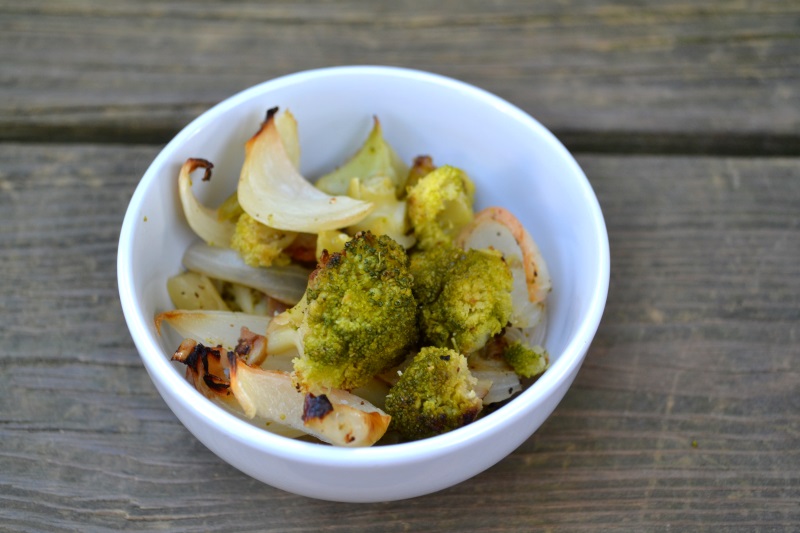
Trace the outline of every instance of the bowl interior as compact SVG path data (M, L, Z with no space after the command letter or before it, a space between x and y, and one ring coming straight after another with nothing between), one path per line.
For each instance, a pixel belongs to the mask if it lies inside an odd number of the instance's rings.
M183 380L182 371L167 362L176 345L172 337L159 338L152 321L156 313L172 308L166 289L166 279L180 271L183 251L196 238L183 219L177 192L179 166L189 157L202 157L215 163L211 182L195 181L196 194L209 205L216 205L235 189L244 156L244 143L256 131L268 108L275 106L291 110L299 122L302 173L312 179L344 162L360 145L370 130L373 115L380 118L386 138L406 162L423 153L432 156L435 164L450 164L464 169L476 183L477 209L492 205L504 206L518 217L536 240L548 265L554 285L549 300L547 346L551 356L551 369L517 401L534 404L556 385L555 381L579 365L599 322L606 296L608 279L608 243L602 216L589 183L572 157L546 129L517 108L481 90L431 74L389 68L371 67L330 69L299 74L264 83L224 101L191 123L162 151L145 174L131 202L121 234L119 276L121 300L133 338L154 381L168 387ZM489 417L502 415L502 409Z

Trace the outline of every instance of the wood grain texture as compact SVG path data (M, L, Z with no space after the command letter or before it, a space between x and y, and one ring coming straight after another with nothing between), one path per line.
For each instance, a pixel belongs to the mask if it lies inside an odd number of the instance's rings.
M410 531L797 531L800 521L800 73L800 3L780 0L552 1L339 2L0 0L0 348L0 530L389 532ZM159 397L138 358L121 314L116 285L116 246L124 210L138 180L162 143L209 106L255 83L299 70L346 64L381 64L420 68L468 81L503 96L538 118L576 152L601 202L611 238L612 274L607 310L585 363L565 399L539 431L504 461L473 479L433 495L401 502L357 505L322 502L288 494L253 480L220 461L183 428Z
M357 505L321 502L285 493L248 478L216 458L184 429L158 396L136 354L119 309L115 273L116 243L124 209L140 175L159 149L155 146L0 144L0 377L5 386L0 402L0 530L327 531L331 532L468 531L796 531L800 514L800 160L793 158L650 157L582 155L579 159L599 197L609 229L612 257L612 279L606 314L580 374L560 406L537 433L504 461L473 479L437 494L401 502Z
M0 139L14 141L162 143L209 106L248 86L294 71L345 64L383 64L429 70L470 82L505 97L542 121L574 150L625 153L689 153L798 155L800 140L800 4L783 0L677 0L632 2L576 0L540 2L517 1L373 2L358 0L343 2L159 2L7 0L0 3Z

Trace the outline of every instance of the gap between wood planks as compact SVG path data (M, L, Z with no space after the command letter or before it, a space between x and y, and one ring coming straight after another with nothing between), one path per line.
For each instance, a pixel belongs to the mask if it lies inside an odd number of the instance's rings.
M595 131L561 130L554 128L553 132L572 153L584 153L634 155L693 155L757 157L762 156L789 157L800 156L800 134L718 133L699 132L685 133L668 133L621 131ZM141 126L134 128L111 125L32 125L25 127L18 126L4 130L0 129L0 142L20 143L19 142L68 144L72 143L107 144L165 144L175 136L179 130L165 125Z

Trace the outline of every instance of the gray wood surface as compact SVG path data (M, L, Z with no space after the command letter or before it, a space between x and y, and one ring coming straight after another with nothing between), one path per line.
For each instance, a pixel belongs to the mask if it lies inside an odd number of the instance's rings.
M46 138L65 141L107 139L162 143L203 110L231 94L259 82L294 71L340 64L387 64L430 70L471 82L503 96L534 115L576 150L745 154L794 154L800 139L800 4L791 1L657 0L634 2L567 0L541 2L521 1L372 2L365 0L342 2L164 2L5 0L0 3L0 63L4 68L0 89L0 139L37 141Z
M800 4L786 1L616 2L318 2L134 2L0 0L0 382L0 530L327 531L798 531L800 524L800 56ZM512 100L551 127L574 151L598 195L609 230L613 268L608 303L599 331L573 387L543 427L508 458L473 479L433 495L400 502L356 505L324 502L295 496L256 482L219 460L183 428L157 394L140 362L123 320L116 288L116 245L124 210L137 181L168 137L203 110L236 91L273 76L313 67L354 63L403 64L468 80Z
M746 529L793 530L800 521L800 421L798 323L800 305L799 158L732 159L665 156L580 156L603 205L610 233L613 267L608 307L597 336L574 386L543 428L507 459L478 477L437 494L404 502L364 505L334 504L293 496L255 482L217 459L191 436L170 413L150 383L125 328L116 293L115 264L116 241L126 202L157 147L127 146L0 145L2 241L2 379L7 391L0 398L0 516L5 527L38 529L96 527L143 529L311 531L527 530L540 525L568 531L628 527L638 530L713 526Z

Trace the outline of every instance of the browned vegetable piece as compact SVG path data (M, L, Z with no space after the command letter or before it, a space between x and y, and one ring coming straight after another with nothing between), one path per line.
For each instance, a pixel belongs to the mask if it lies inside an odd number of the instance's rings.
M412 166L409 171L406 183L406 189L412 187L423 177L432 171L436 169L436 168L431 157L427 155L420 155L415 158Z
M230 384L225 371L228 361L227 355L221 347L209 347L190 339L184 339L181 343L171 359L183 363L187 368L187 378L194 387L205 396L212 399L223 400L227 403L234 400L230 390Z
M249 366L234 356L230 363L230 381L231 389L246 415L251 418L257 416L269 420L273 420L302 431L325 442L341 446L370 446L382 437L388 427L390 417L382 411L365 400L343 390L331 389L326 394L311 398L297 389L291 375L286 372L263 369Z

